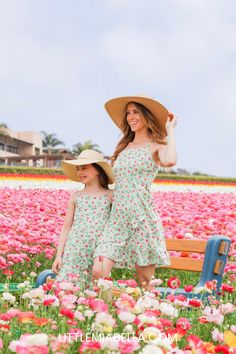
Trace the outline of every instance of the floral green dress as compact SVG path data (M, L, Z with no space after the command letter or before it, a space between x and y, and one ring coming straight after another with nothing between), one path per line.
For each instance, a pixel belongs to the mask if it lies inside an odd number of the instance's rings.
M115 180L116 180L110 217L94 254L94 257L103 256L115 261L115 267L132 269L136 264L141 266L154 265L160 266L169 264L169 254L166 248L165 238L162 225L159 214L155 212L152 203L152 197L150 189L152 183L159 169L152 157L149 143L143 147L137 148L127 148L121 152L115 162L114 167Z
M102 233L109 217L110 211L109 190L107 193L98 195L90 195L79 192L76 201L76 203L73 224L67 238L63 254L62 266L56 279L58 281L67 280L75 282L77 286L85 288L91 285L92 277L93 254L98 242L98 240Z

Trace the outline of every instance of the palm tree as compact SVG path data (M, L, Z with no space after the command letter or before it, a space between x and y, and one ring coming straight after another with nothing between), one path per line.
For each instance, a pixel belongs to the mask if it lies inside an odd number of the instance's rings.
M58 153L58 149L55 149L55 147L62 145L64 146L65 145L63 141L62 141L57 138L56 134L52 133L53 134L49 134L44 131L40 132L42 133L44 137L43 138L43 149L46 153L50 154L54 154Z
M90 140L88 140L83 143L78 143L74 145L73 146L72 153L76 155L78 155L84 150L90 149L91 150L95 150L99 152L101 152L99 145L94 143Z

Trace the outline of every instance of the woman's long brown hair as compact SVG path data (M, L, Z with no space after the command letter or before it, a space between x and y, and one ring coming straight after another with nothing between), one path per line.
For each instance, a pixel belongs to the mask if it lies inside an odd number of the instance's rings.
M146 123L148 131L149 137L154 141L160 144L166 144L165 137L164 133L161 130L156 119L150 110L148 109L143 105L139 103L133 102L129 102L126 106L124 110L123 119L121 127L122 133L123 131L123 136L117 145L114 153L112 157L111 156L112 163L113 165L117 158L120 153L124 150L129 143L133 141L135 134L131 129L127 121L127 106L131 103L135 105L140 112Z

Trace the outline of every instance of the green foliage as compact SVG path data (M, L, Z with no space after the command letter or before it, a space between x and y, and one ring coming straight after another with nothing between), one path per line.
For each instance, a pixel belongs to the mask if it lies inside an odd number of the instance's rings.
M78 143L74 145L73 146L72 152L77 155L79 155L83 150L87 150L87 149L91 150L95 150L99 152L101 152L100 147L96 144L91 141L92 140L87 140L89 141L85 141L82 145L82 143Z
M24 175L25 174L46 175L50 175L55 176L60 175L64 175L63 171L61 169L57 169L39 168L31 167L11 166L0 166L0 177L2 173L3 174L10 174L8 175L20 174Z

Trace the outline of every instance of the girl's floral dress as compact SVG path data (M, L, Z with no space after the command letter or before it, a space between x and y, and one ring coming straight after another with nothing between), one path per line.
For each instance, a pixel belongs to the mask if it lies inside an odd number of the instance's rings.
M76 202L73 224L67 238L63 254L62 266L56 279L58 281L67 280L74 281L76 285L83 288L91 284L92 277L93 254L98 242L98 240L102 233L110 213L110 203L108 198L109 190L107 193L100 195L90 195L79 192Z
M145 146L138 148L127 148L120 153L114 164L114 172L116 181L113 198L112 208L109 220L107 224L94 254L94 257L103 256L115 261L115 267L133 269L136 263L141 266L145 266L153 264L160 266L169 264L169 255L167 251L162 224L159 215L154 210L152 203L152 198L150 188L153 181L158 171L158 167L154 161L150 149L150 143Z

